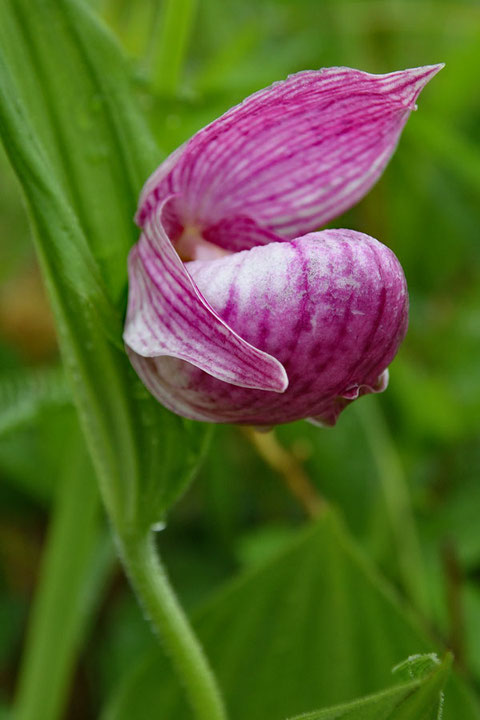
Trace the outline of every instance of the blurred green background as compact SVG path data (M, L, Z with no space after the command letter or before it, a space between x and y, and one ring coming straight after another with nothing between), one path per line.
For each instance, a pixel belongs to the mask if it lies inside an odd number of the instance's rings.
M89 0L127 49L138 95L163 152L168 153L206 123L255 90L302 69L344 64L374 73L445 61L446 66L421 95L418 112L411 116L397 152L379 183L359 205L331 224L367 232L392 248L403 264L410 288L411 310L409 335L391 369L390 387L382 397L366 397L346 410L334 430L320 430L303 422L278 428L273 453L289 459L278 473L260 442L233 427L216 428L210 453L194 485L174 509L162 537L165 561L187 609L199 607L213 590L239 570L259 564L283 545L305 521L305 509L288 488L292 474L299 473L329 502L338 507L348 527L377 566L421 612L434 632L455 650L457 661L480 690L480 82L480 3L475 1L409 0L199 0L195 5L182 0L184 21L172 35L167 7L160 0ZM30 603L38 579L51 502L65 479L64 467L73 450L69 442L76 421L58 364L55 332L36 263L19 189L3 153L0 157L0 539L0 699L6 703L14 692ZM89 584L88 618L65 717L93 719L133 660L155 643L117 564L106 535ZM416 551L416 568L405 582L405 565Z

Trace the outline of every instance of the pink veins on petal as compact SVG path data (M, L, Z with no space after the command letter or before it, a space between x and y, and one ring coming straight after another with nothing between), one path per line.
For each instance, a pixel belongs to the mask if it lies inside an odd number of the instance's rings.
M385 389L388 378L387 369L407 331L408 295L401 265L390 250L369 236L346 230L312 231L356 203L374 184L394 151L403 128L422 88L443 66L435 65L376 76L346 67L302 72L252 95L198 133L174 153L154 172L141 193L137 220L143 231L129 258L129 299L124 338L132 364L153 396L176 413L199 420L270 425L307 417L323 424L334 424L341 410L360 395Z

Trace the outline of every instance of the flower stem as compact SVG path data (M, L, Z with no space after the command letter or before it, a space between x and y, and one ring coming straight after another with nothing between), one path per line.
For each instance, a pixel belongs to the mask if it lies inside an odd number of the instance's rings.
M205 655L174 593L155 547L153 533L149 531L143 534L133 534L123 533L117 537L123 562L137 596L172 660L178 675L181 679L197 720L226 720L226 714L216 680Z
M277 439L273 430L268 432L259 432L250 427L242 428L242 432L253 445L262 459L282 477L288 490L296 499L304 509L307 516L313 519L319 518L327 508L327 502L317 491L301 464L293 454L286 449Z

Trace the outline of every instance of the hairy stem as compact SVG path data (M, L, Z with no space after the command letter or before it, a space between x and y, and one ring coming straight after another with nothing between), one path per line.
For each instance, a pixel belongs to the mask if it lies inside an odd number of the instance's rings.
M117 538L123 562L140 603L160 638L182 682L197 720L226 720L226 714L216 680L205 655L174 593L155 547L153 533L149 531L143 534L123 534Z

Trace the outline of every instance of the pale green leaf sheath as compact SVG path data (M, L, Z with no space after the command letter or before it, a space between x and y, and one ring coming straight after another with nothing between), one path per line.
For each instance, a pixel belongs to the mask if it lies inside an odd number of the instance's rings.
M212 720L224 716L215 682L200 648L154 556L149 539L151 525L158 522L189 481L204 448L205 430L168 414L142 390L127 361L121 339L127 254L136 237L132 216L141 182L159 159L155 145L137 111L129 85L128 68L115 42L82 5L74 0L31 2L27 0L5 0L0 7L0 130L7 154L22 186L32 218L38 254L53 307L65 367L107 509L129 574L181 677L197 717ZM187 449L182 456L171 449L181 445Z

